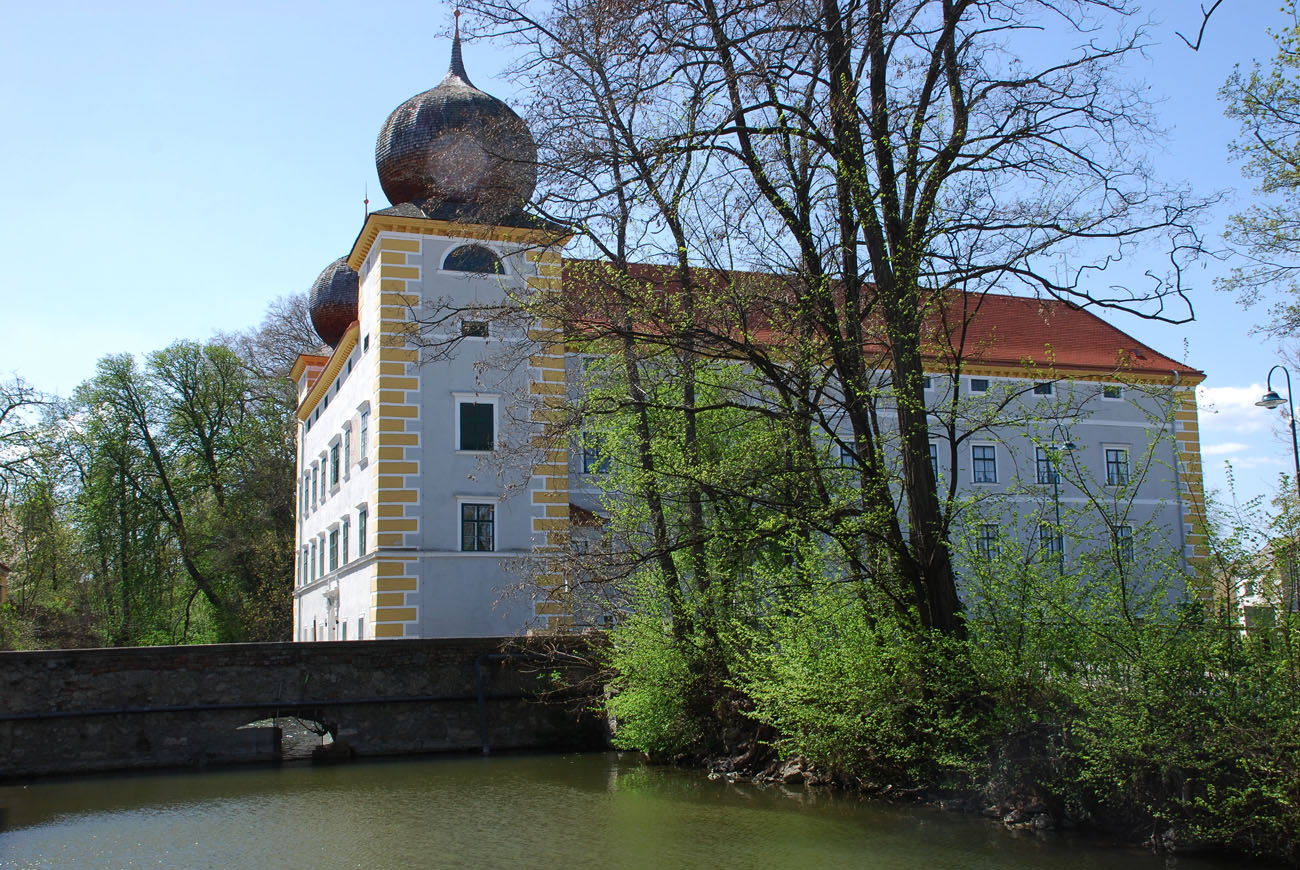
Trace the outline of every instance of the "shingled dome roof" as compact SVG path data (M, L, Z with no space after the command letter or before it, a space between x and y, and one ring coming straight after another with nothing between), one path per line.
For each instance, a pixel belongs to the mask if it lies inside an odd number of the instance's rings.
M473 86L464 70L458 29L453 42L450 70L439 85L407 100L388 117L376 142L376 164L383 191L394 206L412 202L430 216L447 214L449 207L468 218L518 211L532 194L537 182L536 146L525 122L506 104Z
M313 283L309 295L309 311L313 326L320 338L332 347L336 346L351 323L357 319L359 274L348 266L347 258L343 257L330 264Z

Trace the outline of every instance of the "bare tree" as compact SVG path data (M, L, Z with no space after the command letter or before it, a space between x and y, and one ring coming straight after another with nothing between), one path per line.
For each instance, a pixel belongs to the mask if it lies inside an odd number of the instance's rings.
M922 359L938 357L957 376L963 367L962 327L991 290L1035 295L1177 323L1193 316L1182 273L1202 249L1195 223L1205 203L1153 179L1139 144L1156 136L1148 103L1122 70L1145 46L1145 28L1129 5L1095 0L870 0L750 3L739 0L576 0L544 5L521 0L472 0L471 9L525 49L514 71L530 85L547 217L581 231L578 246L612 267L604 309L588 298L565 313L631 342L658 342L688 368L696 356L743 359L812 426L828 427L826 402L844 419L860 479L859 576L926 627L956 636L964 633L946 537L950 518L931 471L928 442L936 411L924 402ZM817 450L812 437L794 432L807 465ZM662 264L658 275L635 272L638 259Z
M33 415L48 404L47 399L19 376L9 381L0 383L0 500L6 495L18 479L28 476L33 442L36 435L36 421Z

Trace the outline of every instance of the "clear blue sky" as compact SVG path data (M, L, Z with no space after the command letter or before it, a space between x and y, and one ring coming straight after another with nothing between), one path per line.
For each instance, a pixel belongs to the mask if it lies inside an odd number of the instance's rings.
M306 289L324 266L347 251L360 226L367 185L372 209L386 206L373 169L374 139L385 118L402 100L437 83L447 68L451 5L400 1L365 5L338 2L84 3L49 0L11 5L0 40L0 178L0 247L6 268L0 376L19 374L42 389L67 393L88 376L105 353L151 351L176 340L253 326L275 296ZM1274 3L1228 0L1212 20L1200 53L1192 53L1173 32L1192 33L1200 20L1193 0L1162 0L1144 5L1158 23L1148 65L1132 69L1153 88L1169 138L1156 163L1165 179L1189 181L1198 192L1237 191L1205 230L1214 238L1229 211L1249 201L1250 185L1228 161L1226 145L1236 130L1223 116L1216 93L1234 65L1272 57L1267 27L1285 24ZM1244 312L1211 285L1224 266L1211 262L1191 274L1198 321L1178 328L1110 314L1113 323L1163 352L1208 372L1208 396L1218 410L1201 412L1208 485L1221 487L1223 459L1234 460L1240 490L1248 495L1270 491L1277 472L1290 468L1290 445L1279 415L1253 407L1277 350L1248 332L1263 311ZM469 43L466 66L477 85L508 100L513 87L494 75L504 59L485 44Z

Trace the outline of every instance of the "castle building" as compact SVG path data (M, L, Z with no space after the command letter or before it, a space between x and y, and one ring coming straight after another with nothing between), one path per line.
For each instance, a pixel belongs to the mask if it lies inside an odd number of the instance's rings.
M290 375L298 387L298 483L293 628L297 641L510 635L572 623L561 593L563 577L523 567L570 548L572 526L587 525L600 507L599 467L581 449L535 440L553 409L578 388L580 371L559 324L495 317L522 294L563 292L584 273L562 257L563 231L523 210L536 186L536 147L526 125L508 106L471 84L456 37L449 71L441 83L399 105L382 127L376 147L377 174L392 206L369 214L350 251L324 269L310 290L311 319L328 352L300 356ZM1102 488L1128 486L1137 457L1165 438L1169 473L1136 482L1129 501L1143 522L1157 523L1188 563L1202 555L1200 458L1193 390L1203 374L1164 356L1073 305L990 295L969 325L977 347L956 383L934 373L926 397L1004 395L1006 409L1029 409L1069 391L1073 405L1086 408L1069 435L1072 458L1099 471ZM1094 497L1060 486L1042 445L1064 441L1060 430L1027 441L1023 428L1000 432L996 426L960 445L932 443L932 462L941 480L958 479L962 491L1028 498L1050 486L1056 506ZM985 518L973 532L986 550L1013 536L1042 536L1041 546L1060 551L1059 531L1042 533L1042 522ZM1150 397L1175 405L1172 414L1158 415ZM419 321L430 307L456 315ZM513 346L521 350L513 365L500 365Z

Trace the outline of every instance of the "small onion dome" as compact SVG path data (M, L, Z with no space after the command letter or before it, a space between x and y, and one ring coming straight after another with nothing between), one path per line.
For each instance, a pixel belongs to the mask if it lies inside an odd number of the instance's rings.
M357 319L359 274L349 267L345 256L333 262L324 270L312 285L309 295L309 310L312 324L320 338L332 347L336 346L351 323Z
M470 84L463 63L458 29L453 42L450 70L439 85L407 100L389 116L376 141L376 164L383 191L394 206L412 202L428 215L444 215L450 210L466 216L510 213L520 209L532 195L537 180L536 145L525 122L505 104Z

